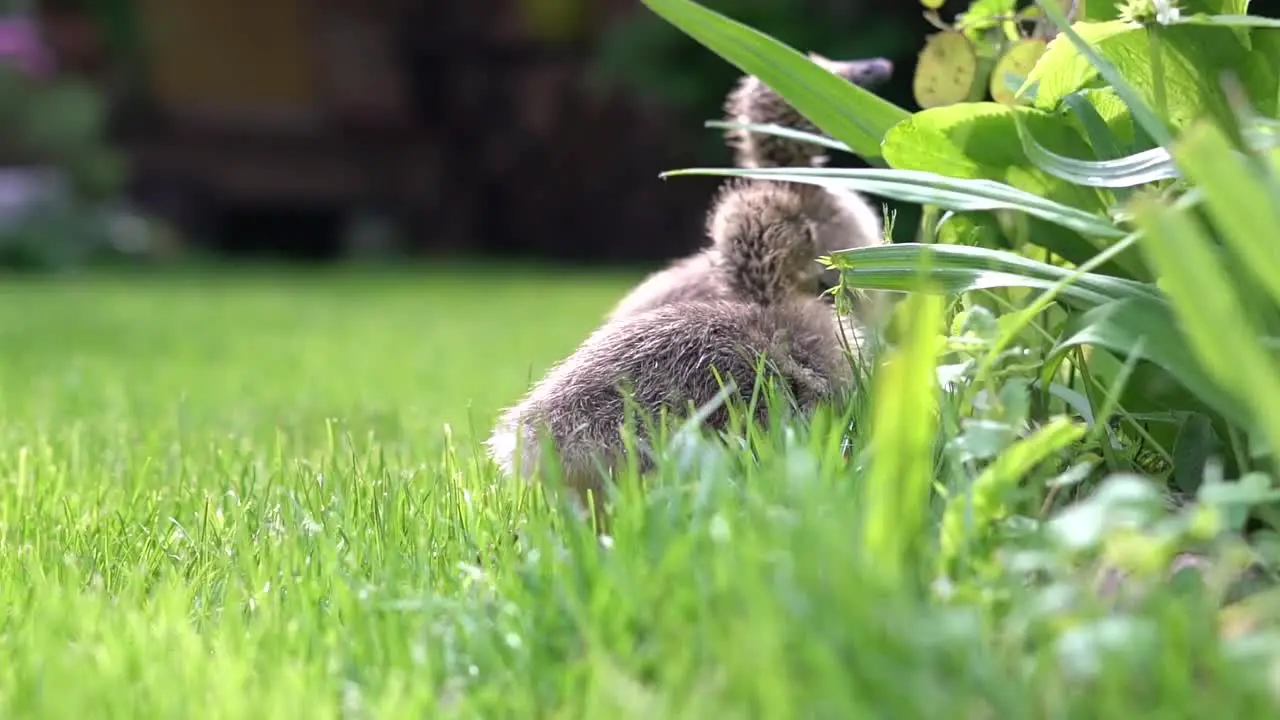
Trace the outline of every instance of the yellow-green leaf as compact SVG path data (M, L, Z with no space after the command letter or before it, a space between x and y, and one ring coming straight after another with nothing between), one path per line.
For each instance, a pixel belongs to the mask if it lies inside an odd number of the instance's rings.
M1188 131L1172 150L1173 157L1183 172L1202 192L1207 212L1219 230L1221 239L1241 260L1241 264L1270 295L1273 301L1280 305L1280 244L1274 240L1280 223L1280 198L1269 192L1258 171L1239 154L1221 131L1207 122L1201 122Z
M1231 277L1213 250L1211 240L1200 222L1187 212L1146 199L1136 207L1135 219L1145 232L1139 244L1155 270L1175 312L1190 349L1208 376L1247 407L1272 448L1280 448L1280 369L1260 339L1262 335L1249 319Z

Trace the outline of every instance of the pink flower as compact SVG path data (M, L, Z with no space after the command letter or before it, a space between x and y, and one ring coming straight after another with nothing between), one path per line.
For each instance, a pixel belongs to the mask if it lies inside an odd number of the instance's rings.
M0 19L0 62L8 62L13 64L21 71L31 77L45 77L53 73L55 68L54 58L41 37L37 23L31 18L15 18Z

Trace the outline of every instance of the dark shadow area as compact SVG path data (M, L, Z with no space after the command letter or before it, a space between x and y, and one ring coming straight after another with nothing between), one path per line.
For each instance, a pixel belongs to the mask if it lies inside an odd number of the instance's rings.
M234 206L216 214L214 235L218 240L217 249L234 258L288 259L309 263L340 260L343 254L341 238L342 218L340 210L327 205L304 206L299 204L255 207L246 205Z
M719 132L702 126L718 116L739 71L632 0L136 0L59 0L40 4L37 14L11 18L3 30L28 42L11 53L40 86L82 93L82 124L93 140L68 138L70 152L94 154L94 162L58 161L97 184L96 200L122 201L171 228L163 253L191 250L234 258L269 257L318 262L369 256L398 259L442 256L612 264L651 264L686 252L702 242L702 223L716 181L706 178L658 179L662 170L731 163ZM914 63L930 27L919 3L884 0L705 0L705 4L801 49L841 58L884 56L895 63L894 77L877 93L911 110ZM909 238L917 212L899 208L899 239ZM1280 0L1257 0L1251 11L1275 17ZM862 167L857 157L836 156L833 166ZM968 5L953 0L940 11L949 18Z

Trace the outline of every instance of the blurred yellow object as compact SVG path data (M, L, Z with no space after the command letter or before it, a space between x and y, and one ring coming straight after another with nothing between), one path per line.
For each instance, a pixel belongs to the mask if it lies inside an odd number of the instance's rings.
M194 118L253 123L304 122L318 112L318 75L314 56L310 5L303 0L182 0L139 0L137 7L147 40L151 90L167 111Z
M1018 100L1017 90L1034 67L1047 48L1046 42L1039 38L1027 38L1011 46L1002 56L996 64L989 81L990 94L995 101L1007 105L1014 105ZM1008 75L1013 77L1014 85L1010 87Z
M593 14L596 8L595 0L519 0L518 6L523 24L533 38L538 40L556 42L566 42L579 39L585 35L590 27Z
M970 98L973 86L978 74L978 58L972 43L962 33L955 31L945 31L930 35L920 53L913 81L913 92L917 103L923 108L938 107L962 102Z

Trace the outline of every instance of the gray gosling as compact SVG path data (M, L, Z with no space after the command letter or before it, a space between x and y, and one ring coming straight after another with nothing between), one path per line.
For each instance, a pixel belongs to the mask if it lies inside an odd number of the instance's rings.
M556 450L564 483L584 501L591 490L598 511L604 476L626 458L621 434L627 417L627 390L640 411L656 419L662 411L678 416L712 402L722 390L715 371L738 398L748 399L755 383L758 357L765 356L765 375L790 393L797 411L808 414L823 400L836 399L853 385L853 368L845 348L859 344L855 330L813 292L822 267L813 262L819 230L811 215L811 195L820 188L784 183L732 180L718 197L709 224L733 298L679 299L605 323L566 358L552 368L520 402L503 412L487 445L491 457L506 475L527 479L543 468L543 442L549 440ZM729 411L722 405L705 419L704 426L719 430L729 425ZM636 459L642 471L650 469L648 457L642 452ZM638 439L645 443L643 423L635 424ZM756 419L767 420L767 409L760 408Z
M822 136L822 131L757 76L742 76L727 97L724 110L728 121L741 124L771 124ZM823 146L741 129L728 129L725 133L727 144L733 149L737 166L748 168L795 167L822 167L830 160L826 150ZM810 52L811 61L853 84L869 90L880 86L890 78L893 69L890 61L880 58L835 61Z
M610 321L668 303L686 300L739 299L734 290L740 281L726 274L734 268L726 262L715 233L709 233L712 244L650 275L615 305L606 318ZM849 191L822 190L804 194L805 212L817 229L817 241L811 261L840 250L884 243L881 214L859 194ZM822 146L744 130L726 130L726 141L733 150L736 166L746 168L797 167L821 167L829 160ZM821 131L756 76L743 76L728 96L724 107L728 121L745 124L771 124L816 133ZM891 76L892 64L882 58L834 62L811 52L810 57L818 64L851 82L870 89L883 83ZM839 279L834 271L821 275L822 285L815 293L833 287Z

